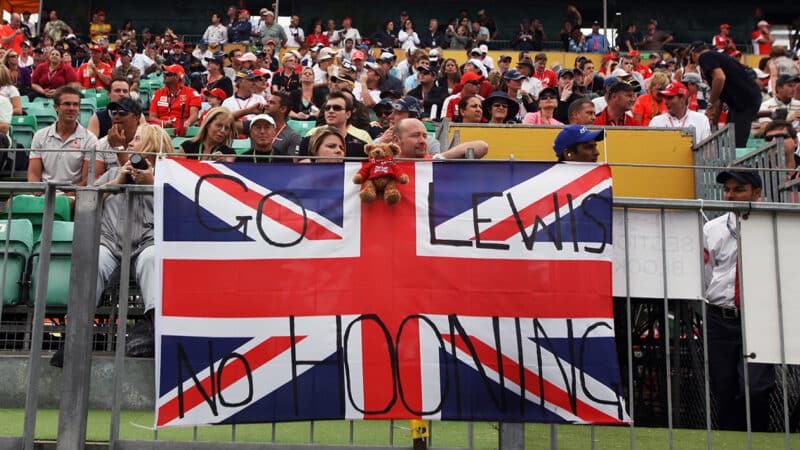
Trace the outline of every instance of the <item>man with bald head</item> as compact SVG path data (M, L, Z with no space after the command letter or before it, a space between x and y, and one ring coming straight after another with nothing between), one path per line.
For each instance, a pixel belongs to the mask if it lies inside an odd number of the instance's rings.
M0 26L0 42L5 49L13 49L17 54L21 54L21 44L25 39L24 29L21 27L22 19L19 13L12 13L8 25Z
M469 148L474 149L474 158L477 159L483 158L488 152L488 144L484 141L468 141L453 147L448 150L432 156L428 153L428 138L427 131L424 124L419 120L415 118L408 118L397 121L394 125L393 140L400 148L400 158L445 159L465 159Z

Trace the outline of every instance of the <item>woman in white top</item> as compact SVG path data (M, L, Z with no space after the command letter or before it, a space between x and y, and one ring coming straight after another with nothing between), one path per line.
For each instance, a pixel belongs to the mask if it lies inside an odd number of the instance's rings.
M0 65L0 96L6 97L11 102L13 109L13 115L22 115L23 113L19 91L14 84L9 69L4 65Z
M29 41L23 41L20 45L21 53L18 57L18 65L20 68L31 67L33 66L34 62L31 50L32 50Z
M416 48L420 45L420 40L418 34L414 30L413 26L413 22L409 19L407 19L404 24L403 30L400 31L398 35L398 40L401 44L401 48L405 50L412 50Z

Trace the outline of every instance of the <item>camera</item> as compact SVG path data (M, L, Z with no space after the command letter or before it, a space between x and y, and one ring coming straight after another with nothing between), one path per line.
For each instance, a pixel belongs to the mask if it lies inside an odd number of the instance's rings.
M128 157L132 167L139 170L145 170L149 167L147 162L141 154L135 153ZM135 182L130 174L128 174L127 177L128 184L134 184Z
M772 120L776 120L785 121L788 116L788 109L786 108L778 108L774 110L773 110L771 114L771 118Z

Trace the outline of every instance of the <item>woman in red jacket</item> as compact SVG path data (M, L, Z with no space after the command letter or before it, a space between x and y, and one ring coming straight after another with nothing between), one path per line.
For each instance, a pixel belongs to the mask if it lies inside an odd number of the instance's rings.
M78 79L77 74L71 66L62 63L62 51L54 48L48 54L48 60L43 62L37 66L32 75L31 86L33 93L39 96L48 97L52 97L57 88L69 84L77 84Z

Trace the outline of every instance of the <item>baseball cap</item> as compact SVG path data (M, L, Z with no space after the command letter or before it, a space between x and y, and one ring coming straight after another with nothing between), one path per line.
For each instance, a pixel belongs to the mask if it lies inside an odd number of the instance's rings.
M333 59L333 56L330 54L328 53L324 53L320 55L317 60L319 62L325 61Z
M509 61L509 63L512 59L512 57L508 55L500 55L498 59L498 61Z
M482 52L480 48L472 48L474 49L470 50L470 55L482 55Z
M770 77L770 74L767 73L763 71L758 68L755 68L754 71L755 74L758 79L766 79Z
M796 75L782 74L784 75L779 75L776 81L776 87L780 87L788 83L800 81L800 77Z
M227 95L223 89L219 88L215 88L210 90L207 89L203 90L203 94L207 96L212 96L217 98L223 101L227 98Z
M98 52L102 53L104 50L104 48L102 46L94 45L90 47L90 51L94 52Z
M478 47L481 53L483 54L487 54L488 52L488 46L484 44L483 44Z
M122 56L127 56L132 58L133 56L133 52L129 49L122 49L118 51L117 50L117 55L121 57Z
M186 75L185 74L185 70L181 65L175 64L171 64L173 65L166 65L162 67L164 71L180 76Z
M268 40L265 44L265 45L270 46L268 45L275 46L276 44L277 43L273 40L272 39Z
M246 52L248 53L244 53L241 57L235 58L240 62L253 62L257 61L257 58L255 54L251 52Z
M623 81L618 81L611 85L608 89L608 94L612 94L620 92L636 92L637 88L633 84Z
M388 52L384 52L380 54L379 60L382 61L387 62L391 62L393 61L395 56L393 53Z
M600 24L601 23L597 20L595 20L592 22L592 26L599 26Z
M762 20L757 23L757 27L759 28L764 27L771 27L771 24L764 20Z
M262 120L267 122L273 126L273 127L276 125L274 120L270 115L266 114L259 114L255 116L249 121L251 126L257 122Z
M527 67L532 73L535 69L533 65L530 61L526 60L521 60L523 61L519 61L516 65L518 67L522 66Z
M511 69L509 70L503 74L503 78L507 80L520 80L526 77L515 69Z
M627 77L631 76L631 74L623 69L621 68L616 68L611 74L612 77L621 78Z
M359 50L357 50L353 52L351 56L351 60L355 61L356 60L363 60L365 59L365 55L363 51Z
M563 159L564 153L568 148L579 143L584 143L592 140L601 141L605 138L603 130L596 131L592 132L582 125L569 125L560 131L555 140L553 146L555 152L559 159Z
M268 10L262 9L260 15L265 16L273 16L274 18L274 14L273 12Z
M215 55L212 57L206 57L203 59L207 62L213 62L221 66L224 66L224 61L223 57L222 57Z
M539 94L540 99L542 95L546 93L549 93L553 95L557 98L558 98L558 88L554 86L550 86L541 90Z
M484 78L482 76L477 74L473 72L468 72L463 75L462 76L460 81L462 85L467 83L471 81L480 81Z
M569 76L574 78L574 74L572 70L570 69L565 68L560 70L559 70L557 75L559 79L560 78L569 75Z
M720 29L729 29L731 28L730 24L726 23L724 23L719 26Z
M256 77L257 77L252 70L243 69L236 73L236 76L235 76L237 80L246 79L252 79Z
M610 77L605 78L604 83L604 88L607 89L612 85L619 81L618 80L617 78L613 76L608 76Z
M110 102L107 106L108 111L121 110L127 111L135 115L139 116L142 112L142 108L139 102L128 97L123 97L115 102Z
M684 84L678 81L673 81L663 90L659 91L661 95L667 97L671 97L679 95L684 96L688 96L688 90Z
M340 73L338 74L332 75L331 79L338 81L342 81L347 82L353 84L355 83L355 80L349 75Z
M761 178L757 173L750 171L732 169L728 169L719 173L716 178L717 183L724 184L729 179L733 178L745 184L749 184L756 188L762 187L762 182Z
M271 77L271 73L268 69L259 68L252 70L253 79L254 78L259 78L257 77L265 78L269 78Z
M392 98L384 97L382 97L380 101L376 103L373 107L373 110L384 109L388 108L389 109L393 109L393 102Z
M323 47L324 49L324 44L320 43L318 43L313 46L312 46L310 50L315 52L319 52Z
M432 49L429 53L429 60L432 61L438 61L440 54L438 50L434 49Z
M681 80L684 84L689 83L696 84L702 88L706 88L707 86L702 80L700 74L691 72L686 72L683 76ZM760 70L758 69L754 69L758 72Z
M415 68L416 72L421 73L435 73L435 71L429 67L427 66L421 65Z
M641 53L637 50L633 50L627 53L627 55L631 57L636 57L641 56Z
M392 106L396 111L403 112L408 112L412 115L420 116L422 113L422 107L418 99L412 96L405 96L393 102Z

